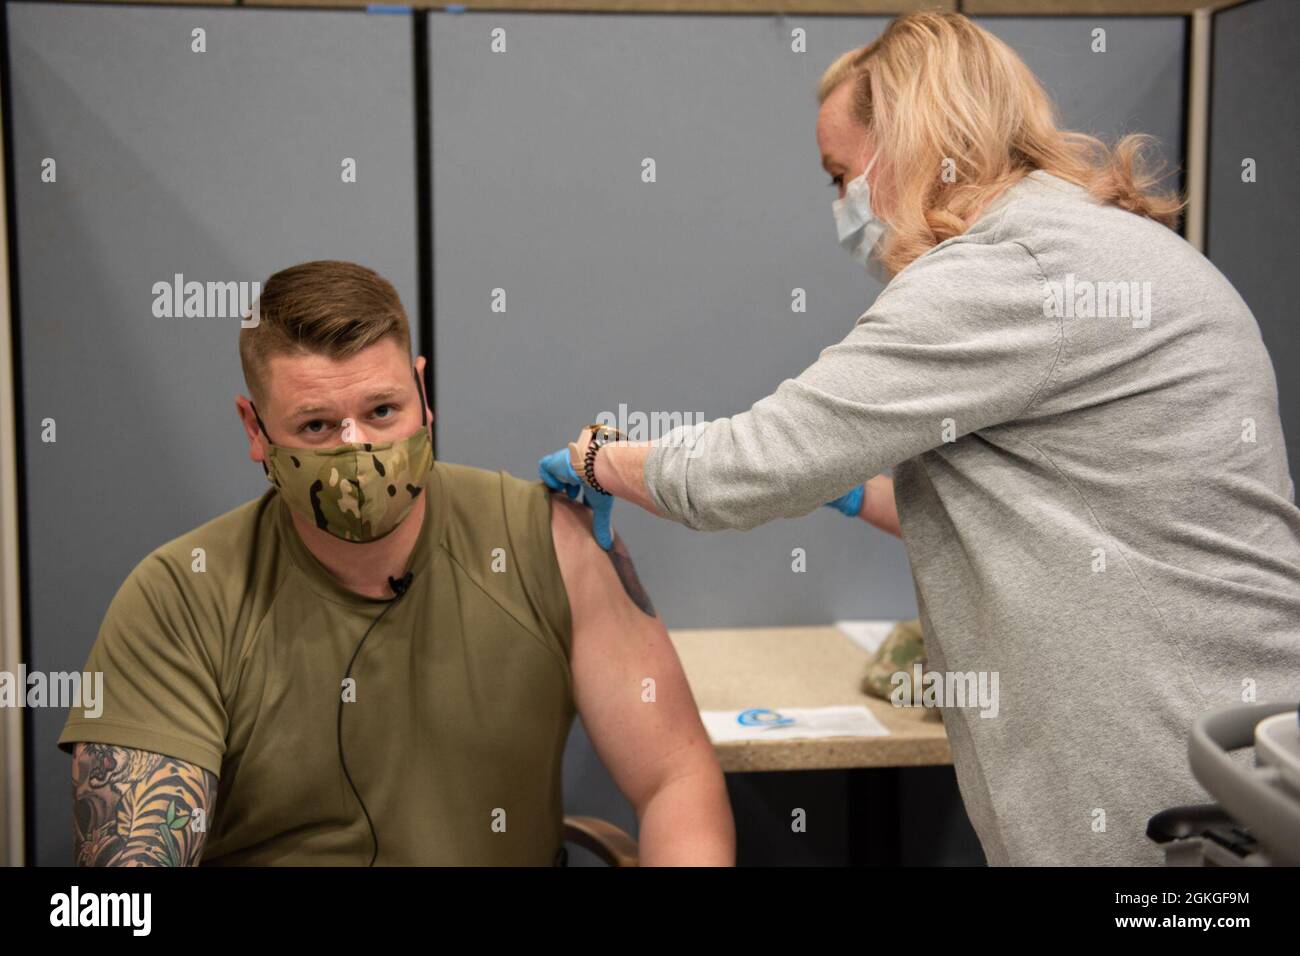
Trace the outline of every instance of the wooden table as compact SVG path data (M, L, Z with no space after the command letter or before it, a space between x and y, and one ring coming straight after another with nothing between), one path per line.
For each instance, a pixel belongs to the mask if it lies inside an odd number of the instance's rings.
M816 707L840 705L865 705L890 732L890 736L822 738L725 742L714 745L724 772L902 767L952 764L951 753L941 720L932 712L892 706L889 702L865 695L860 688L870 654L834 626L784 628L680 629L669 632L700 710L740 710L752 707Z

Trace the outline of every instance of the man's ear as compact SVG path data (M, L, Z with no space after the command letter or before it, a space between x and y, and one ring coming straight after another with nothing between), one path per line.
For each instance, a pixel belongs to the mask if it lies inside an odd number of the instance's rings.
M425 370L427 363L424 355L418 355L415 360L415 366L420 390L424 398L424 406L428 412L428 421L424 423L426 425L432 422L435 417L429 400L425 383Z
M237 395L235 399L236 409L249 442L249 458L255 462L265 462L265 455L260 428L257 423L251 401L242 395Z

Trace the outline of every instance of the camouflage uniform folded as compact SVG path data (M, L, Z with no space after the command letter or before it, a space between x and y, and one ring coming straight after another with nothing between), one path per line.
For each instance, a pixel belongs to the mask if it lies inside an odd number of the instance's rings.
M894 674L902 672L912 675L913 664L919 664L923 673L926 665L922 626L919 620L901 621L893 628L868 662L866 675L862 683L862 689L866 694L888 701L896 685L892 681ZM939 708L925 708L925 716L940 719Z

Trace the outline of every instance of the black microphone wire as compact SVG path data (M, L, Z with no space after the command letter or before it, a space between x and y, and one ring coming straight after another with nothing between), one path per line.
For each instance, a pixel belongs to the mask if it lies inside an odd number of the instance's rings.
M373 867L379 853L379 843L373 821L347 767L344 755L342 730L343 726L343 710L344 700L340 691L338 710L337 729L337 741L340 764L346 779L363 811L374 845L372 856L367 866ZM350 677L352 669L367 638L379 622L408 590L413 578L413 572L407 572L401 580L390 576L388 582L395 595L373 620L358 644L350 661L346 672L339 686Z

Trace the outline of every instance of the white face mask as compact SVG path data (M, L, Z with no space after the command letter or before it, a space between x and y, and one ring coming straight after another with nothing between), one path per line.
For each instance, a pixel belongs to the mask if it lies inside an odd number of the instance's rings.
M845 199L835 199L832 204L839 242L847 250L858 260L872 277L886 285L892 277L875 253L889 226L875 216L870 203L870 190L867 177L879 156L878 151L862 174L847 184Z

